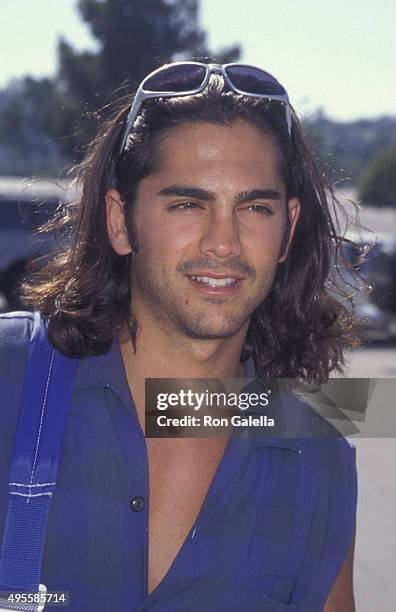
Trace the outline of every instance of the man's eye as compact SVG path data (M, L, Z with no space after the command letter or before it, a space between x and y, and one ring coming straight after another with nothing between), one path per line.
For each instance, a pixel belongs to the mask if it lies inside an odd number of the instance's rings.
M172 205L169 210L191 210L195 209L200 208L199 204L193 202L187 201L188 202L183 202L179 204Z
M250 212L251 212L264 215L272 215L274 214L272 210L269 207L261 205L255 204L253 204L245 208Z

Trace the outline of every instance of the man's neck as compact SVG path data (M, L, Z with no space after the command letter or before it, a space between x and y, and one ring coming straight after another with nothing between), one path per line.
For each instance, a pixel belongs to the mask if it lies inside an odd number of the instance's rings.
M120 335L120 343L124 366L128 382L141 424L144 430L145 378L243 378L244 372L243 367L240 361L240 356L246 331L242 329L237 335L226 339L204 340L194 339L178 334L170 335L156 326L141 324L137 340L137 351L133 351L132 341L128 332L124 329Z

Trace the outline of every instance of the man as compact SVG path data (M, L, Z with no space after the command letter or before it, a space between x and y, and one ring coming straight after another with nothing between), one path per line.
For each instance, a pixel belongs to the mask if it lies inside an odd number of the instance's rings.
M48 338L65 355L80 358L67 427L56 494L52 502L41 578L50 590L70 591L71 610L211 610L220 612L266 610L353 611L352 569L356 504L355 452L342 437L332 439L144 438L145 378L234 378L248 376L253 368L260 377L289 376L325 381L332 368L341 369L343 349L354 343L350 333L351 315L325 288L332 259L338 248L321 177L316 170L283 87L271 75L252 67L186 63L169 65L148 76L130 108L126 107L104 128L81 167L82 200L56 223L71 228L71 242L24 287L25 300L49 319ZM2 359L3 430L8 436L1 452L3 498L0 516L6 514L7 478L32 317L22 313L2 317ZM12 375L15 385L5 384Z

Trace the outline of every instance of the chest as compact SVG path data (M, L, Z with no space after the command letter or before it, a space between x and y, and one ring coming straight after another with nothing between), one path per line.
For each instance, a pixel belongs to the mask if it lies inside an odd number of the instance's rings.
M149 465L150 504L149 509L149 549L148 580L149 594L158 585L165 576L194 523L198 515L222 457L228 440L224 438L214 440L200 439L147 439L147 445Z

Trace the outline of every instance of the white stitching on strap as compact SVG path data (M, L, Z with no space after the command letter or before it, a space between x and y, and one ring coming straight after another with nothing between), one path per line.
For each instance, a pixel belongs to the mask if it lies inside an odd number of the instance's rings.
M45 495L50 496L54 495L50 492L46 492L34 494L30 493L26 494L27 493L11 492L10 491L10 495L14 495L26 497L30 498L35 497L43 496Z
M38 484L22 483L11 482L10 481L9 486L31 487L40 487L51 486L56 484L56 482L44 483Z

